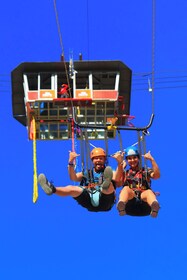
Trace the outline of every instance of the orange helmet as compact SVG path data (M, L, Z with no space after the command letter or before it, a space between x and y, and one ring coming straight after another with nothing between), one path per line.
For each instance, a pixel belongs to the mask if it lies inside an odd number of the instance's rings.
M90 158L93 159L93 158L98 156L102 156L106 157L106 155L105 151L101 148L95 148L91 151L90 156Z

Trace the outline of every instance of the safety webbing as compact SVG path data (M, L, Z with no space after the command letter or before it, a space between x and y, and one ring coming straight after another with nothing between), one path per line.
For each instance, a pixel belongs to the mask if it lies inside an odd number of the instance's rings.
M107 130L104 131L105 147L106 155L108 155L108 141L107 134ZM106 159L106 165L108 165L108 156Z
M119 130L117 130L119 143L121 153L122 151L123 153L123 144L121 134Z
M146 141L144 132L142 132L142 139L143 153L144 155L146 152ZM144 157L144 167L146 170L147 166L147 161Z
M90 147L89 143L87 130L85 128L85 146L86 162L86 171L89 172L87 171L92 169L92 163L90 157ZM91 177L93 177L92 175L91 173ZM94 178L90 178L91 180Z
M142 155L141 142L142 138L140 134L140 131L137 131L138 137L138 144L139 158L139 164L140 170L142 167Z
M81 158L81 169L83 173L85 169L84 164L84 160L85 162L84 157L84 145L83 132L81 128L79 132L80 136L80 144Z
M75 150L75 141L74 128L74 122L72 118L71 124L71 128L72 140L72 152L76 151Z

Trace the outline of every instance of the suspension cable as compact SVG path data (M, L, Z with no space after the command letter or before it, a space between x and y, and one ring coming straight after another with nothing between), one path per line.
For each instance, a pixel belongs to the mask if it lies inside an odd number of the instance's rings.
M70 87L70 82L67 68L65 56L64 47L62 38L62 34L59 21L58 13L57 9L56 0L53 0L55 13L56 22L57 26L58 32L60 43L62 54L64 66L65 70L66 78L68 86L68 88L69 96L72 97L72 95Z
M88 58L87 60L89 61L89 55L90 57L89 50L90 52L89 41L89 34L90 36L89 31L89 5L88 7L89 0L87 0L87 44Z
M64 54L64 50L62 38L62 35L59 22L58 12L57 11L56 0L53 1L54 3L55 14L57 26L58 32L60 43L60 44L62 51L63 56Z

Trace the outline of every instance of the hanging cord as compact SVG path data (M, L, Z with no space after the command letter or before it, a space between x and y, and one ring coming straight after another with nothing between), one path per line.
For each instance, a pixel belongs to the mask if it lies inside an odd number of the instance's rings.
M60 44L62 51L62 55L64 55L64 50L62 38L62 35L59 22L58 12L57 11L56 0L53 1L54 4L55 14L57 26L58 32L60 43Z
M143 137L141 136L140 131L136 132L138 133L138 143L139 157L139 167L141 171L143 167L142 162L142 152L141 141L143 141ZM140 183L142 186L143 180L142 179L144 178L141 178Z
M123 149L123 144L121 134L119 130L117 130L119 143L120 147L120 150L122 153Z
M72 118L71 123L71 127L72 141L72 152L76 151L75 150L75 139L74 126L74 122Z
M60 27L59 19L58 14L56 2L56 0L53 0L55 13L56 21L58 32L60 43L61 48L62 52L62 54L64 65L65 71L68 87L68 92L70 97L72 97L71 89L70 86L70 82L68 72L67 66L65 60L66 62L65 58L64 47L63 45L62 34Z
M141 170L142 168L142 151L141 144L142 138L140 134L140 131L137 131L138 137L138 143L139 157L139 166Z
M82 129L76 128L79 129L80 139L80 143L81 157L81 169L84 174L85 169L84 162L85 161L84 158L84 144L83 133Z
M141 138L142 137L143 154L143 155L146 154L146 136L145 138L146 134L143 130L142 134ZM144 168L147 169L147 161L144 157Z
M105 147L106 155L110 154L108 152L108 141L107 132L105 129L104 133ZM108 165L108 157L106 157L106 161L105 164Z
M33 190L33 203L37 203L36 202L38 198L38 192L37 175L37 164L36 147L36 126L35 119L33 116L31 123L33 135L33 173L34 171L33 176L33 183L34 181Z
M90 49L89 44L89 34L90 36L89 31L89 5L88 7L89 0L87 0L87 44L88 58L88 62L89 60L89 55L90 57L89 52Z
M56 0L54 0L53 3L54 3L54 7L56 20L59 37L61 49L62 50L62 54L64 66L66 78L68 86L68 91L70 99L71 98L73 98L73 95L71 91L69 75L68 71L65 57L64 48L62 37L62 33L60 27L59 19L58 14L56 2ZM72 151L75 151L74 136L75 118L75 116L73 104L72 99L71 101L72 119L73 125L73 129L71 126L72 138ZM69 63L69 67L70 67L72 71L74 71L73 60L72 56ZM72 122L71 125L72 127Z
M84 133L85 137L85 146L86 162L86 169L87 171L92 169L92 165L90 157L90 147L88 139L88 134L86 129L85 131L85 135ZM90 176L92 177L92 175ZM90 178L92 179L94 178Z
M145 139L146 134L143 130L142 135L142 141L143 151L143 155L146 153L146 139L145 141L146 137ZM146 160L143 156L144 159L144 168L145 172L146 180L148 179L148 175L147 164L147 158Z

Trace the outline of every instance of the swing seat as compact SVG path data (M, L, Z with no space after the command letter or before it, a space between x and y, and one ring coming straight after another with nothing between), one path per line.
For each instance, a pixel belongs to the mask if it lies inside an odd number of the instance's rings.
M94 207L98 207L99 205L100 195L100 191L97 190L93 192L89 192L90 197L91 199L91 203Z
M151 212L151 208L147 203L143 201L138 198L134 198L130 200L126 203L126 209L125 207L126 213L127 215L132 216L149 216Z

